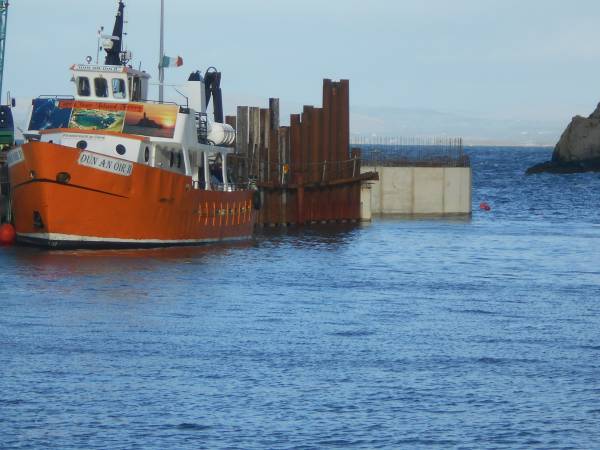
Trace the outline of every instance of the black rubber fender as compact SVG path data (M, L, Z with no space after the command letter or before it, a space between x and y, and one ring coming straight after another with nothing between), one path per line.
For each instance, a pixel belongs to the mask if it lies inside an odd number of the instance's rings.
M260 210L262 206L261 198L261 194L259 191L255 191L254 190L252 199L253 207L256 210Z

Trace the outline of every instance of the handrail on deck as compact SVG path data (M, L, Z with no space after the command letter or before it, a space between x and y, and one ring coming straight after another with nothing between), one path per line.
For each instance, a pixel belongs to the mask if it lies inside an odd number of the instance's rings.
M351 146L361 149L362 164L366 166L393 167L405 167L409 166L424 167L470 167L470 157L464 153L463 138L441 137L411 137L365 136L354 136L351 140Z

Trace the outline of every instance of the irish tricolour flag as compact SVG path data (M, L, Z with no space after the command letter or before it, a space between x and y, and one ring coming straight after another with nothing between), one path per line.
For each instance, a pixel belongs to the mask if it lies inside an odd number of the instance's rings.
M163 56L161 64L161 67L165 68L172 67L179 67L183 65L183 60L181 56L175 57Z

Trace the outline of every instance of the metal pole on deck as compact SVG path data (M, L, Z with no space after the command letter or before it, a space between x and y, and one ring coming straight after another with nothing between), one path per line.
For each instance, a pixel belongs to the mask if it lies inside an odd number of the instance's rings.
M5 51L6 42L7 20L7 15L9 3L5 0L0 0L0 101L2 97L2 89L4 69Z
M159 101L163 103L164 91L164 68L163 64L164 54L164 0L161 0L161 7L160 30L160 44L159 67Z

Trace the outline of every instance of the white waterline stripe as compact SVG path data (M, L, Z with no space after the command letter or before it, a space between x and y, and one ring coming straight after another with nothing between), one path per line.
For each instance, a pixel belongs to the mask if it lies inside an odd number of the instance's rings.
M71 235L58 233L17 233L17 237L23 237L53 241L89 242L103 242L126 243L149 244L195 243L201 243L218 242L228 240L243 240L250 239L252 235L244 236L228 237L220 239L209 238L203 239L162 240L158 239L133 239L111 238L107 238L88 236Z

